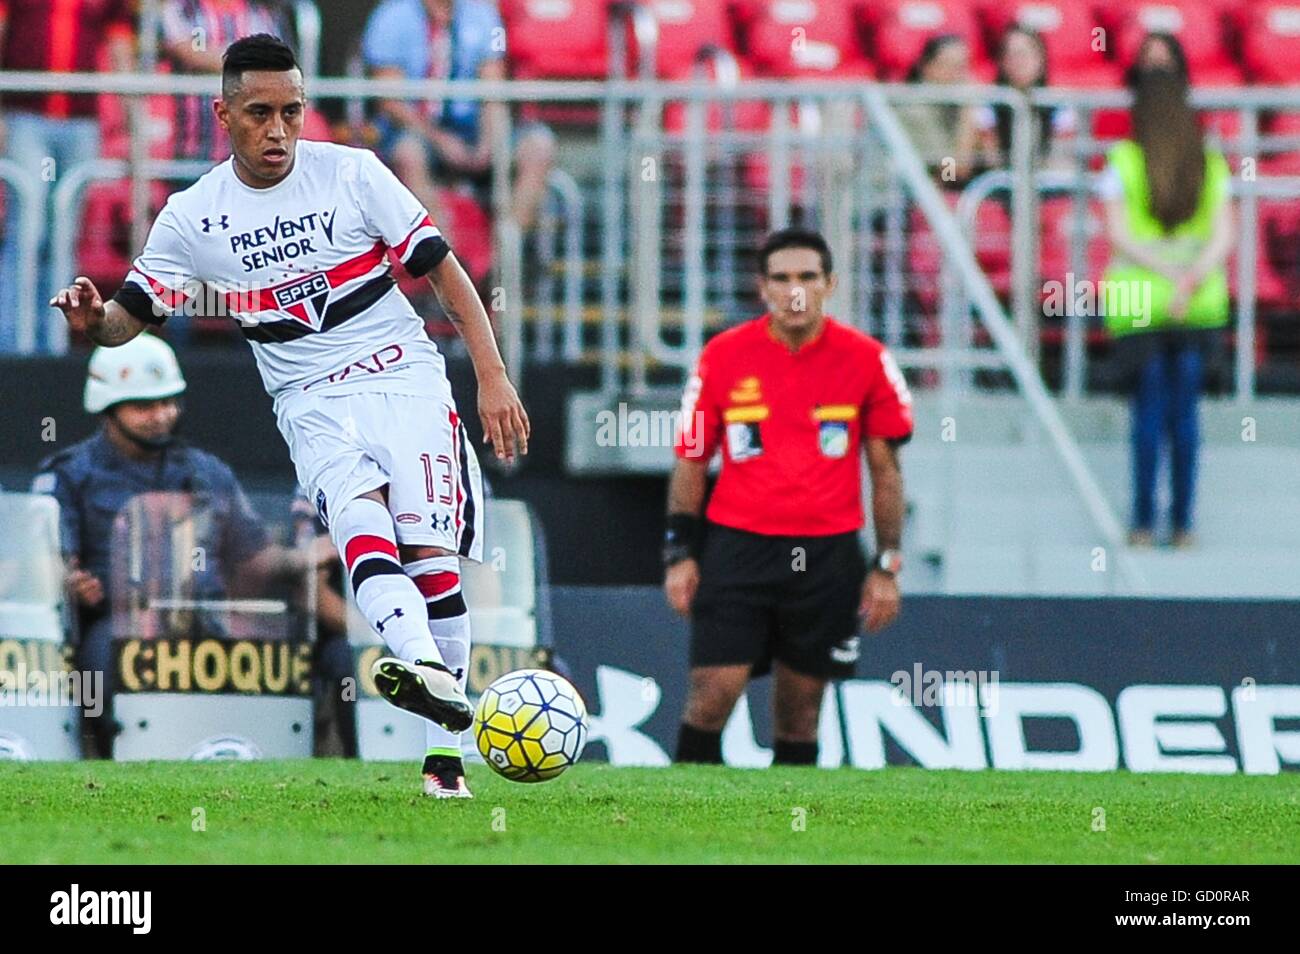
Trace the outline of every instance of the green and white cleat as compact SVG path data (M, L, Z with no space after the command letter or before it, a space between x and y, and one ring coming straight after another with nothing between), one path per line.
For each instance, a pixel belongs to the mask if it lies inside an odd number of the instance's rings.
M462 732L472 724L473 710L465 694L459 687L456 675L440 663L417 661L409 663L394 657L382 657L373 664L371 674L378 693L393 705L421 716L442 726L451 732Z

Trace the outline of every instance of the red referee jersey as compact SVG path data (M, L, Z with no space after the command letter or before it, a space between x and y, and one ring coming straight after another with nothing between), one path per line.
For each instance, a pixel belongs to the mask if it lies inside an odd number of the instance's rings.
M768 314L716 335L703 350L696 370L685 389L675 454L685 460L709 461L721 445L724 463L705 515L710 521L740 530L769 535L821 536L855 531L863 527L861 437L907 439L912 433L911 396L897 363L880 342L827 316L820 336L793 352L772 335Z

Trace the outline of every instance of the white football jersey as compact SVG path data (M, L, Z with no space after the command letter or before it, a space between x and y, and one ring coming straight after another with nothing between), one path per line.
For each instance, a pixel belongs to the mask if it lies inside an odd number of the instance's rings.
M444 360L425 332L424 323L395 285L388 256L389 249L412 275L424 275L448 253L447 243L420 203L372 151L330 143L299 140L293 168L278 184L257 190L240 181L229 158L186 189L171 196L153 224L143 251L114 299L137 318L156 325L178 312L231 315L251 344L267 391L280 403L295 393L335 393L371 390L419 395L446 388Z

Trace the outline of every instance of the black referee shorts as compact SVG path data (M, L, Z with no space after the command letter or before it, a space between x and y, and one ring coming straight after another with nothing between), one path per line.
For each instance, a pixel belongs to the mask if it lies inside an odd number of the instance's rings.
M799 673L831 680L852 676L858 656L859 619L857 612L867 567L857 533L807 537L761 535L709 523L700 558L701 580L692 611L691 666L749 664L754 676L769 672L774 659Z

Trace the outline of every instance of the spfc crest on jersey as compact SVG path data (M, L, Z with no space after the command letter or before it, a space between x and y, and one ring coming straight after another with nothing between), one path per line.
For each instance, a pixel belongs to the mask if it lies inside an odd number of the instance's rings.
M316 273L289 284L276 287L273 291L276 306L313 327L320 327L329 297L330 286L327 276L322 273Z

